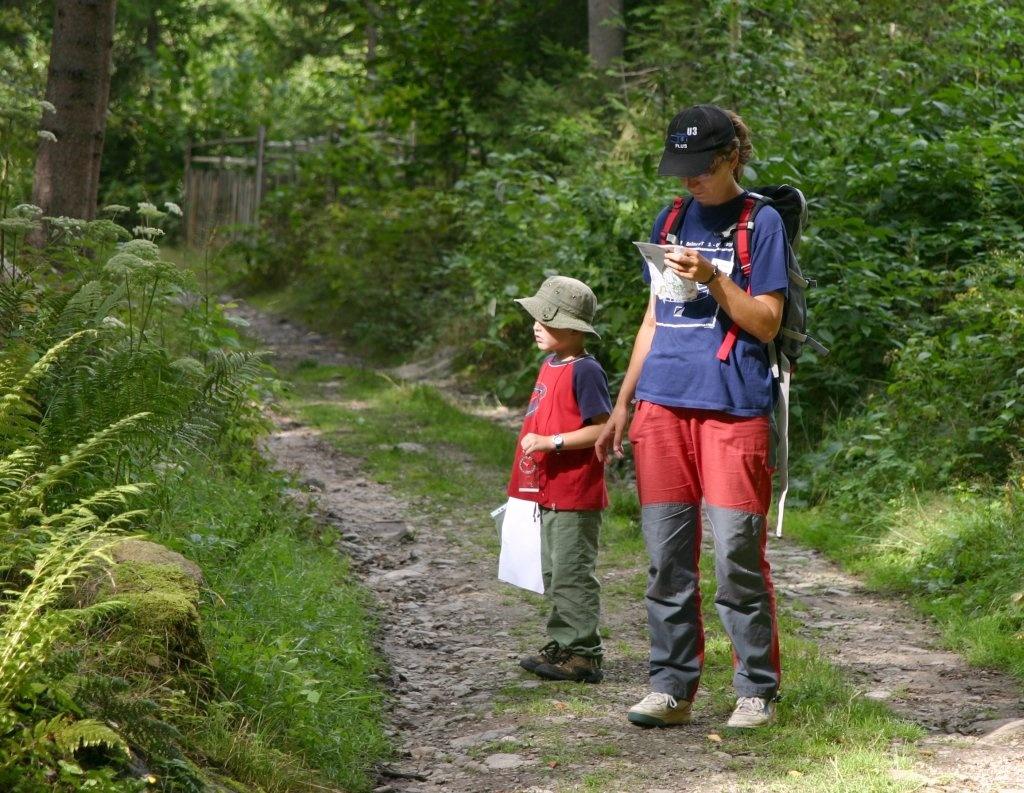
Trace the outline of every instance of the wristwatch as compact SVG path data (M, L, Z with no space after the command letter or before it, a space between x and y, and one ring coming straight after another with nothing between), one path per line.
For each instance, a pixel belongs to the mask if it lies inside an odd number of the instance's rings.
M555 434L552 439L554 445L554 449L556 452L561 450L564 445L564 437L560 434Z
M701 285L707 286L714 280L719 276L720 272L719 268L717 264L715 264L711 274L707 280L703 282L698 281L697 283Z

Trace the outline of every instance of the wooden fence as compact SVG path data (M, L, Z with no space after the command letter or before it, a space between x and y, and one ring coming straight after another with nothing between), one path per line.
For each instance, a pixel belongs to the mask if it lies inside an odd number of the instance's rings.
M192 247L203 246L211 242L216 234L219 240L237 238L258 224L261 201L266 193L280 185L296 180L297 158L303 153L314 151L331 142L330 135L289 141L267 141L265 128L261 125L255 137L224 138L189 143L186 151L184 177L184 224L186 245Z

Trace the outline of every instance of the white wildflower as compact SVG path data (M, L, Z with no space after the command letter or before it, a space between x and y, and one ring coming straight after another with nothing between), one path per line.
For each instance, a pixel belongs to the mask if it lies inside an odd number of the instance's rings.
M136 239L123 243L120 247L121 252L134 255L144 260L151 261L156 261L159 257L159 249L157 245L150 240L142 239Z
M181 217L183 213L179 205L175 203L169 201L164 204L165 209L171 214L176 216Z
M45 140L51 142L57 142L57 138L54 133L48 130L38 130L37 135L40 139Z
M136 270L150 267L150 264L145 260L134 254L130 253L121 252L112 256L107 262L104 267L105 271L113 275L123 277L131 274Z
M50 102L46 100L39 100L39 106L42 111L51 113L56 114L57 110L55 106Z
M145 226L135 226L133 229L133 233L138 237L142 237L150 239L164 235L164 230L155 227Z
M166 213L160 210L153 204L149 202L139 202L137 209L138 213L141 217L152 220L164 217Z
M104 206L101 211L105 213L113 214L114 215L131 211L129 206L117 204L109 204L111 205Z
M103 327L114 329L122 329L126 327L125 323L116 317L111 315L108 315L100 322Z
M35 205L27 203L23 203L15 206L12 210L12 215L19 217L30 218L37 218L43 214L43 210L39 207Z
M20 217L0 218L0 228L3 232L17 237L28 233L38 228L39 224L32 219Z

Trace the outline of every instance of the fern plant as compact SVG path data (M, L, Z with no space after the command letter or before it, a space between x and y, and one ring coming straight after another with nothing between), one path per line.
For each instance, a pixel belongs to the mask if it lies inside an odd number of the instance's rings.
M118 629L121 606L116 601L76 608L75 586L109 561L109 548L145 518L146 479L215 445L226 432L257 419L251 396L265 373L260 356L240 350L219 309L194 299L192 275L164 259L157 244L160 220L181 210L169 203L165 213L149 203L138 205L139 223L130 231L121 223L127 207L108 206L98 221L45 216L31 205L8 206L3 178L0 174L0 584L0 791L75 790L83 781L90 790L139 790L145 781L124 777L129 756L138 771L140 754L170 790L202 790L200 777L181 746L181 737L162 711L173 698L165 680L142 692L133 670L112 667L123 657L89 638ZM75 676L62 664L82 646L91 654ZM27 234L46 235L43 251L23 244Z

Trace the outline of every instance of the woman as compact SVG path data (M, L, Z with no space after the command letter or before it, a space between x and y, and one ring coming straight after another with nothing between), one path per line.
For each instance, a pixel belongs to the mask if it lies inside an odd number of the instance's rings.
M749 197L737 180L752 151L747 127L736 114L711 104L685 108L670 124L658 175L679 177L692 197L678 233L679 246L667 255L664 273L646 264L643 275L650 288L650 300L615 407L597 443L598 457L622 456L622 438L633 402L637 407L629 433L635 459L644 538L651 560L646 598L651 641L650 694L628 711L629 721L647 727L689 723L703 662L704 642L698 579L702 498L716 547L716 608L734 647L734 686L739 697L728 726L759 727L773 722L780 674L775 597L764 552L771 487L769 444L773 383L766 347L779 330L788 282L788 245L780 215L768 205L761 209L750 237L749 278L734 247L733 233ZM671 208L664 209L655 224L651 242L657 242Z

